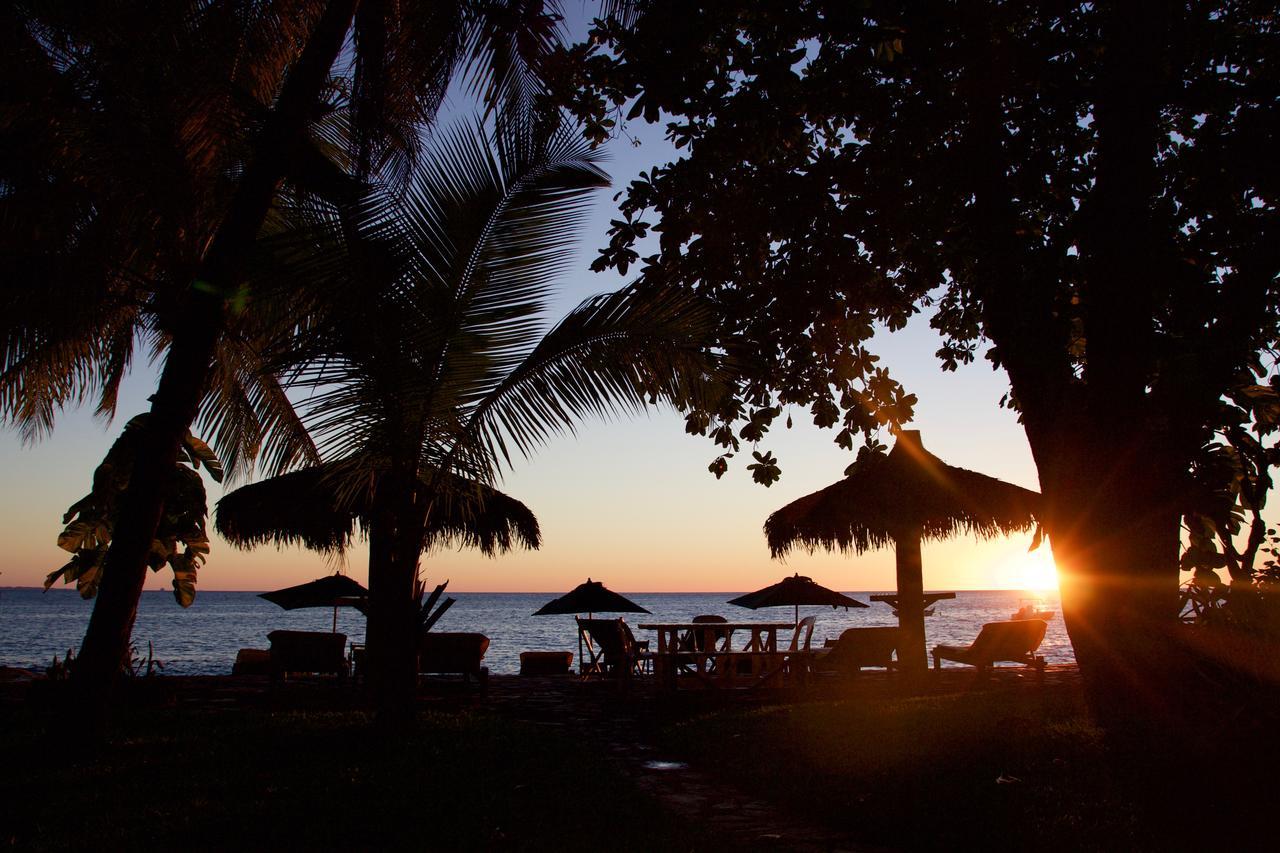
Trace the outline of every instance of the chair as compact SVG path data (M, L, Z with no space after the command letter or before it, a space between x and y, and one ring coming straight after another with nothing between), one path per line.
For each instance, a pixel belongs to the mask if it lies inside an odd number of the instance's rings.
M1047 627L1046 621L1037 619L993 622L985 624L973 642L967 646L938 645L932 651L935 670L940 668L942 660L951 660L978 667L983 672L999 660L1025 664L1043 672L1045 665L1045 658L1034 654L1043 640Z
M785 673L786 677L806 681L811 668L811 642L816 623L816 615L803 618L796 624L787 651L783 654L779 671Z
M679 669L692 674L702 673L711 674L716 670L716 659L712 653L724 651L730 634L728 629L706 628L693 628L680 635L677 648L680 653L675 658L675 664ZM724 624L728 621L725 617L713 614L705 614L694 617L691 622L700 625L711 625Z
M336 674L341 680L347 676L346 635L341 633L276 630L269 633L271 679L275 681L285 678L291 673L309 673Z
M649 640L637 640L633 633L631 628L623 619L619 618L620 626L624 634L627 645L633 651L636 661L635 668L637 672L652 672L652 657L649 653Z
M580 658L580 673L583 678L593 676L626 678L642 669L650 660L650 655L639 650L630 629L622 618L602 619L576 617L583 652Z
M488 636L478 633L456 632L429 632L422 633L419 644L418 669L419 674L461 674L466 682L474 675L482 688L487 685L488 669L481 664L490 642Z
M810 651L811 639L815 628L816 620L816 616L808 616L798 622L793 633L788 651L791 652L801 651L806 652ZM803 635L803 644L798 642Z
M894 658L900 630L895 627L858 627L846 629L826 652L821 653L815 663L817 671L857 675L863 667L874 667L897 668Z
M707 650L707 640L712 639L711 651L720 650L724 643L729 638L729 631L725 629L698 629L690 632L688 636L692 649L701 652ZM705 624L709 625L726 624L728 620L723 616L712 614L706 614L693 617L691 621L696 624Z

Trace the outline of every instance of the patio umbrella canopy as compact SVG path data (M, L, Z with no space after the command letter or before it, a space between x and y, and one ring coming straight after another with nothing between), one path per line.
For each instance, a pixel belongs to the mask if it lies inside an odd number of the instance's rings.
M367 528L371 504L371 488L351 488L351 478L338 463L315 466L236 489L217 502L215 524L217 531L238 547L248 548L272 542L278 545L299 545L321 552L339 552L351 544L358 531ZM518 543L536 549L541 541L537 519L525 504L493 488L450 474L451 482L439 492L446 499L437 499L428 519L424 548L445 540L480 549L486 555L508 550Z
M286 610L315 607L334 607L334 620L333 629L336 633L337 607L350 604L363 613L368 591L365 587L352 579L340 574L336 574L298 585L260 594L259 597L276 604Z
M983 539L1033 528L1041 496L1034 492L979 473L948 465L923 448L919 431L902 430L891 453L866 456L854 465L844 479L780 508L767 518L764 529L772 554L779 558L796 546L860 553L894 543L896 555L900 626L903 635L898 651L905 667L927 668L924 638L921 542L968 532Z
M775 584L730 600L728 603L755 610L763 607L784 606L795 606L795 620L798 625L798 606L803 605L821 605L850 608L864 608L868 605L815 583L811 578L796 574Z
M601 612L619 612L647 613L651 612L619 594L608 589L600 582L596 582L589 579L564 595L549 602L532 615L562 615Z

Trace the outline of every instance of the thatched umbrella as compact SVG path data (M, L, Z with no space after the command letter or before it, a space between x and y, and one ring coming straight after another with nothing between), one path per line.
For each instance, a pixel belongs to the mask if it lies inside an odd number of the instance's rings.
M861 553L870 548L880 548L892 542L895 547L900 629L899 658L904 667L926 669L923 586L920 548L922 540L939 540L965 531L983 538L1032 529L1038 509L1040 494L982 474L947 465L923 448L918 430L902 430L891 453L866 456L856 464L845 479L795 501L774 512L764 525L772 556L780 557L797 544L811 551L820 546L830 550Z
M247 548L271 542L280 545L299 545L322 552L337 552L350 545L358 529L367 530L371 508L368 489L351 489L350 479L335 465L320 465L287 474L239 488L223 497L216 506L215 523L217 531L235 545ZM491 487L450 474L452 482L437 490L438 496L428 517L424 548L443 540L452 540L489 554L510 549L518 541L535 549L540 543L540 531L536 517L523 503ZM423 483L424 495L430 487Z

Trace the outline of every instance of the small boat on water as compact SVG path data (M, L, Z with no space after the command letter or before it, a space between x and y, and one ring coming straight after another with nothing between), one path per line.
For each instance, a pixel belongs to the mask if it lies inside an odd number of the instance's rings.
M936 604L935 606L931 606L923 610L923 616L931 616L935 615ZM896 617L900 615L898 610L896 608L892 610L892 614Z
M1046 609L1042 599L1020 599L1020 608L1010 616L1010 621L1022 621L1036 619L1046 621L1051 620L1055 615L1055 611Z

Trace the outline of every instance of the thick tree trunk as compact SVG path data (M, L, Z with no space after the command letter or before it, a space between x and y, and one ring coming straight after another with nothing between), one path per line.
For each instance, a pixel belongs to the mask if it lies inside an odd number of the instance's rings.
M1055 461L1042 465L1042 488L1048 508L1046 522L1059 570L1065 622L1094 711L1108 728L1118 732L1137 725L1157 729L1176 723L1176 643L1180 515L1176 494L1178 471L1173 460L1148 443L1091 442L1082 436L1072 448L1060 447Z
M899 628L898 661L904 671L923 672L928 669L928 660L925 635L921 543L921 530L918 524L899 533L895 538L895 553Z
M412 478L404 473L387 473L380 479L370 534L369 608L366 638L371 692L374 707L383 722L402 722L411 716L417 676L417 654L419 643L419 618L413 594L422 544L426 513L416 504Z
M161 484L178 458L179 444L193 421L207 385L216 345L224 326L225 298L236 289L243 265L288 166L290 155L305 133L310 114L346 37L358 0L333 0L320 18L310 40L284 82L280 97L258 139L232 200L185 301L153 402L148 441L141 442L130 483L123 497L94 609L73 677L84 686L99 690L119 676L126 659L138 601L146 577L146 561L164 506Z

